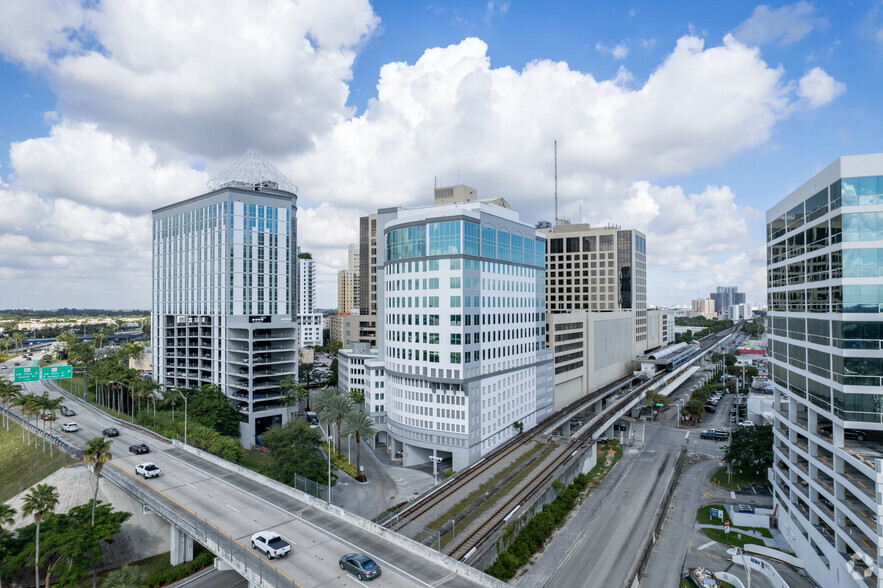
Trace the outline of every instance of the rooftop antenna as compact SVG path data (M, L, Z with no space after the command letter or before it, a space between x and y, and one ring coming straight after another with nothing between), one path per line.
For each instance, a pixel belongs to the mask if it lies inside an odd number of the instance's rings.
M556 225L558 220L558 196L557 183L558 179L557 174L557 139L554 142L554 195L555 217Z

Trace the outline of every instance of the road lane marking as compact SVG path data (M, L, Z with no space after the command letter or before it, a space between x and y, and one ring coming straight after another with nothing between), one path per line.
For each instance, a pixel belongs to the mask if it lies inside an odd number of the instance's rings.
M685 434L685 440L689 439L689 437L690 431L686 431Z
M717 542L713 541L709 541L709 542L697 548L699 550L697 551L702 551L707 548L715 544Z
M225 504L226 506L237 512L241 512L239 510L232 506L226 503Z

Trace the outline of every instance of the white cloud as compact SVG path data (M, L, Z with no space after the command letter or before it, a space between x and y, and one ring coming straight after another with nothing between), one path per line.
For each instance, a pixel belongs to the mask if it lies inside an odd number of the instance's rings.
M596 44L596 50L605 55L610 55L615 58L613 59L622 60L627 57L629 50L625 42L621 42L611 47L599 41Z
M802 98L806 100L811 107L818 107L827 104L842 94L846 91L846 85L836 80L819 67L815 67L808 72L800 79L797 93Z
M207 174L193 170L179 160L161 165L154 150L146 144L133 145L128 141L98 130L93 123L62 123L53 127L48 137L32 139L10 145L10 159L15 171L16 186L20 189L39 193L45 197L63 198L112 210L140 213L174 202L204 191L208 178Z
M78 14L68 3L50 2L70 9L58 16L46 6L40 19L29 3L7 3L5 19L0 18L0 39L12 33L12 42L0 45L2 54L42 66L55 91L66 119L95 122L101 129L132 140L141 140L208 157L222 157L240 153L244 145L260 145L268 154L310 149L314 137L351 114L346 105L356 47L374 31L378 21L367 0L308 0L296 3L285 0L180 0L158 3L119 0L95 5ZM81 27L75 36L66 27ZM7 8L15 4L27 7L19 10ZM70 39L88 39L80 44Z
M752 45L762 45L778 41L782 45L788 45L800 40L810 33L814 28L825 28L828 24L827 18L816 16L814 4L805 1L801 1L794 4L783 6L777 9L771 9L766 5L757 6L750 17L738 26L734 33L737 38L744 43Z
M79 0L30 0L26 2L0 2L0 54L4 55L11 61L21 63L32 69L40 69L50 64L52 55L80 50L81 45L77 38L77 32L84 24L86 12Z

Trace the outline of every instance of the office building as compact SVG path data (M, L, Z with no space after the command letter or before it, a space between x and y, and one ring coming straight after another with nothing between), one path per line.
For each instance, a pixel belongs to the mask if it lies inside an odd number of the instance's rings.
M817 585L835 587L878 586L883 548L883 386L883 350L883 153L839 158L767 211L768 322L769 361L774 391L773 466L770 470L779 527Z
M548 275L546 282L547 313L551 314L571 312L579 310L598 312L631 311L635 317L634 340L639 343L645 341L647 336L646 267L646 236L635 230L623 230L618 226L591 227L587 224L573 224L559 219L553 227L539 230L546 235L549 246L546 257Z
M715 301L710 298L708 299L693 299L691 306L691 312L689 316L692 318L700 316L709 319L716 318L717 315L715 311Z
M366 316L355 314L339 314L326 317L325 322L329 329L330 340L338 343L345 347L350 347L353 343L362 342L368 343L374 348L377 344L377 329L376 316L372 315Z
M350 396L354 393L362 393L364 397L363 409L372 420L375 431L374 442L386 445L388 441L386 425L386 382L384 360L379 357L378 350L366 342L355 343L348 349L340 349L338 353L338 388L345 396Z
M717 287L716 293L710 294L710 298L714 301L716 314L720 316L726 313L731 306L746 303L745 293L738 292L738 286Z
M317 313L315 308L316 292L316 265L310 253L298 253L298 281L299 285L298 292L299 303L298 312L298 319L300 338L300 347L319 346L323 344L324 319L322 313Z
M435 206L378 210L377 227L383 247L378 247L378 345L385 372L385 414L391 455L401 456L406 466L427 462L434 456L451 459L455 471L470 465L517 433L513 424L520 421L526 431L553 411L552 353L545 345L545 239L529 224L522 222L503 199L478 201L475 190L462 185L435 189Z
M297 352L296 187L252 148L239 163L209 182L209 192L153 211L153 294L151 318L154 379L166 388L195 388L207 384L217 385L236 405L242 416L240 431L242 444L249 448L267 427L287 421L288 409L282 405L279 380L296 372Z

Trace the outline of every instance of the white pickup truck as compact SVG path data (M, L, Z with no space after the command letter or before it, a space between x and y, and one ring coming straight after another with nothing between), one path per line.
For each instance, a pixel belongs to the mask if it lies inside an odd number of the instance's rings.
M291 550L291 545L278 534L271 531L263 531L253 535L251 539L251 547L256 550L264 552L271 559L287 556Z

